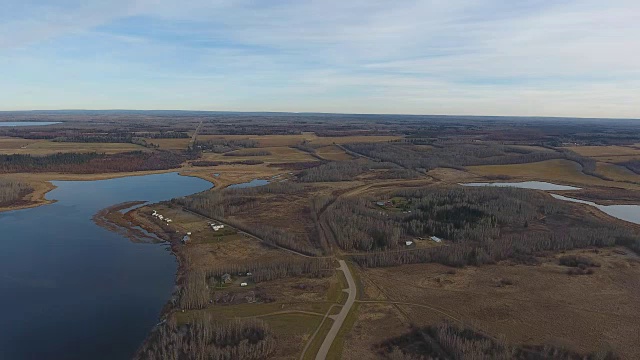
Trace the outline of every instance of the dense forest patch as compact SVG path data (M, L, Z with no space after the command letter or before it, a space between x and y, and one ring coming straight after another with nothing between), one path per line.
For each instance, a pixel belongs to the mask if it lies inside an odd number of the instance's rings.
M61 153L44 156L18 155L0 155L0 173L6 173L29 172L33 173L42 172L52 172L86 174L117 172L125 172L172 169L180 167L181 163L187 159L186 155L179 154L166 151L148 152L136 152L114 154L90 153Z
M398 205L380 207L371 199L351 199L338 201L328 212L329 223L341 247L346 250L378 251L374 253L353 256L355 261L366 266L388 266L420 262L436 262L453 266L476 265L486 264L508 259L527 262L537 253L544 251L558 251L576 248L625 245L633 249L640 243L640 238L635 231L589 216L576 215L574 205L555 200L540 192L521 189L491 188L436 187L432 188L404 190L393 193ZM445 245L421 249L394 251L402 246L401 240L435 236L445 239Z
M215 321L209 316L205 316L198 319L191 324L179 325L173 320L168 321L161 325L153 332L148 340L137 353L134 358L139 360L148 359L159 359L172 360L193 359L222 360L243 359L252 360L265 359L276 350L276 341L271 330L264 322L255 319L247 320Z

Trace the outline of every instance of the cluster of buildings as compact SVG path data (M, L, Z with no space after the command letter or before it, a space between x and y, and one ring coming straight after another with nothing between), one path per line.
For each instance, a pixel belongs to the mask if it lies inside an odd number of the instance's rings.
M153 210L152 216L158 218L158 219L163 221L167 223L171 223L173 220L169 218L165 217L159 213L155 210Z
M218 231L222 229L224 229L224 225L222 224L216 225L218 224L212 223L210 225L213 230L217 232Z

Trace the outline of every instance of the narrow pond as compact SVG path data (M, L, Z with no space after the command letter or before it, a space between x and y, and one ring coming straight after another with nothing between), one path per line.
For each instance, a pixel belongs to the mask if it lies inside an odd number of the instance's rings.
M157 321L162 308L172 294L177 265L166 244L136 244L118 234L110 232L93 223L92 216L103 208L128 201L161 201L202 191L213 185L201 179L169 173L107 180L74 182L60 181L53 182L58 187L46 196L58 202L36 208L0 213L0 240L3 246L0 255L0 306L5 312L0 318L0 359L129 359Z
M555 194L551 194L551 196L557 199L567 201L583 204L590 205L611 216L625 221L633 223L640 224L640 205L602 205L592 202L563 196Z
M60 122L51 122L29 121L24 121L22 122L0 122L0 127L16 127L37 126L41 126L52 125L62 123Z
M228 186L229 189L234 189L249 188L262 186L266 185L270 183L268 180L259 179L255 179L248 182L235 184Z
M546 182L534 181L527 181L523 182L505 182L483 183L461 183L460 185L472 187L510 187L528 189L542 190L551 191L561 191L580 190L580 188L570 186L560 185L555 184Z

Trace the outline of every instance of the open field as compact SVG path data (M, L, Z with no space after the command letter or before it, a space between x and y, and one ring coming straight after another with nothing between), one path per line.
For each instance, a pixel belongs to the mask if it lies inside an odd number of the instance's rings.
M333 161L344 161L353 159L353 157L347 154L345 151L334 145L329 145L327 146L323 146L317 149L316 150L317 154L323 158Z
M47 140L35 140L15 138L0 138L0 154L19 154L46 155L58 153L83 153L94 152L111 154L134 151L148 151L148 149L142 146L128 143L83 143L61 142L54 142Z
M579 146L567 147L567 149L571 150L583 156L596 158L607 157L630 156L640 157L640 148L628 146L618 146L612 145L610 146Z
M224 154L206 153L203 154L202 160L209 161L232 161L255 160L259 160L268 163L298 162L315 161L318 160L305 152L289 147L264 147L259 150L269 151L270 155L254 156L245 156L241 155L237 156L225 156ZM236 151L240 154L244 153L241 151Z
M202 141L218 139L238 140L247 139L258 141L259 147L274 147L291 146L299 144L303 142L307 142L313 146L325 146L335 144L357 143L366 142L386 142L400 139L400 136L348 136L326 137L320 137L312 133L307 132L297 135L262 135L258 136L254 135L199 135L197 140Z
M597 186L622 188L632 190L640 190L640 186L618 181L608 181L582 173L580 165L574 162L566 160L550 160L534 163L506 165L494 165L472 166L467 168L472 174L487 177L507 176L513 179L524 180L533 180L554 182L562 184L574 184L580 186Z
M591 250L570 251L566 254L580 254L601 263L593 275L569 276L566 267L557 264L561 254L542 259L539 266L512 265L505 263L475 268L454 269L439 265L411 265L400 267L364 270L365 297L361 300L372 306L368 312L362 311L355 325L355 330L347 339L346 349L357 349L353 358L363 359L374 358L376 342L407 331L407 322L420 326L440 323L443 319L469 324L493 336L504 336L507 342L514 344L551 344L568 347L583 352L595 351L609 347L624 358L632 359L640 357L640 347L637 343L637 324L640 319L640 259L625 249L602 249L595 252ZM384 326L384 336L369 336L368 331ZM397 311L389 306L396 304Z

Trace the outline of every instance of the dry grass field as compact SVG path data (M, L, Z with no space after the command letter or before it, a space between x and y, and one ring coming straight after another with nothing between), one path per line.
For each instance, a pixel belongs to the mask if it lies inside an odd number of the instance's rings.
M629 146L574 146L570 147L567 147L567 149L571 150L583 156L595 158L606 157L633 156L640 157L640 148L633 147Z
M542 259L539 266L514 265L507 263L486 266L456 269L434 264L423 264L389 268L369 269L362 270L364 292L361 300L366 307L361 310L352 333L347 337L345 359L374 359L375 347L382 340L407 332L409 323L421 326L439 323L444 320L465 323L495 337L503 336L511 344L550 344L567 347L583 352L588 352L610 348L627 360L640 358L640 346L638 342L638 324L640 320L640 260L626 249L601 249L597 252L590 250L571 251L566 254L580 254L601 263L593 275L569 276L566 267L558 265L558 259L562 254Z
M0 138L0 154L19 154L46 155L58 153L68 153L72 152L83 153L94 152L111 154L134 151L148 151L148 149L142 146L126 143L82 143L60 142L54 142L46 140L32 140L16 138Z
M613 180L623 182L627 182L640 183L640 175L637 174L622 166L604 162L597 162L596 171L601 174Z
M300 162L317 161L317 159L305 152L289 147L264 147L259 150L268 151L271 155L257 156L225 156L224 154L208 153L204 153L201 160L210 161L225 161L229 162L233 161L254 160L259 160L268 163Z
M549 160L540 162L523 164L503 165L472 166L467 168L472 174L487 177L507 176L514 179L523 180L533 180L554 182L562 184L572 184L580 186L597 186L622 188L632 190L640 190L640 185L617 181L608 181L582 173L580 165L574 162L566 160Z
M329 145L327 146L323 146L316 149L317 154L321 157L328 160L335 161L344 161L353 159L354 158L345 152L345 151L334 145Z

